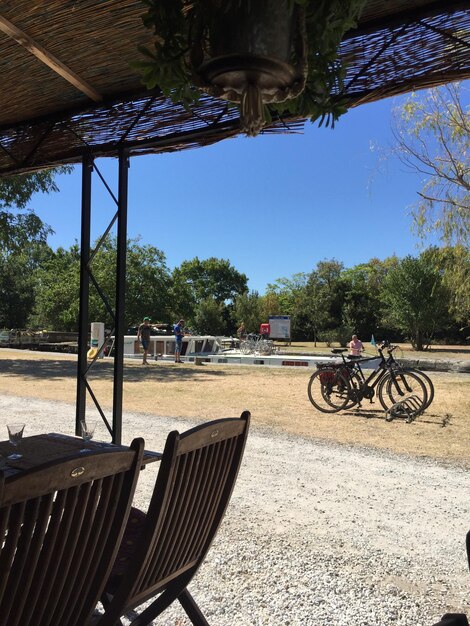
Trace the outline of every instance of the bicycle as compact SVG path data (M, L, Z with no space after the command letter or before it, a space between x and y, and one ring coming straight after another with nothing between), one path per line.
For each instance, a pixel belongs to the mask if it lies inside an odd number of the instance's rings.
M244 355L253 354L264 356L268 356L276 353L276 348L272 340L266 339L262 336L255 333L250 333L245 340L240 343L240 350Z
M245 355L249 354L254 353L259 337L256 333L251 333L247 335L245 339L240 342L240 351Z
M379 356L364 358L348 355L349 362L344 356L345 349L333 349L332 354L341 354L342 362L331 364L317 364L317 370L311 377L308 384L308 395L311 402L318 410L327 413L332 413L351 408L357 404L360 408L362 399L368 399L372 402L375 395L379 398L380 403L388 415L394 406L401 404L406 407L407 415L413 418L423 412L428 405L427 401L428 397L426 386L416 373L396 366L400 365L395 361L390 353L387 360L383 354L383 347L378 348ZM376 360L380 359L379 364L366 379L360 363Z

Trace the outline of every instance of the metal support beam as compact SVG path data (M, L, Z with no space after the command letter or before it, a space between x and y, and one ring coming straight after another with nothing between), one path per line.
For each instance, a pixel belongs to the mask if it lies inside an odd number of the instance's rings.
M129 158L128 149L122 149L119 153L118 209L117 246L117 263L116 274L115 339L113 409L113 443L121 444L122 432L122 410L123 376L124 339L125 329L125 290L126 268L127 240L128 180Z
M76 422L75 431L77 435L81 435L80 420L86 419L86 402L88 393L111 436L113 443L121 444L122 434L122 411L124 356L124 336L126 329L125 306L125 293L127 238L128 183L129 153L128 149L120 149L119 154L119 164L118 193L116 198L94 163L92 155L88 154L82 158L82 202L80 276L80 295L77 382ZM114 331L114 351L112 426L110 424L88 379L88 374L94 366L100 352ZM117 210L104 234L97 243L95 249L91 252L91 192L93 171L96 171L116 204ZM114 224L117 224L117 242L115 276L115 306L114 310L93 272L93 260ZM88 338L90 326L89 311L89 300L90 286L93 286L104 304L114 329L105 338L105 343L100 347L88 364Z
M86 409L86 382L87 360L88 340L89 282L88 265L90 253L91 209L91 186L93 166L93 156L85 155L82 160L81 221L81 240L80 273L79 316L78 356L77 369L77 393L75 434L81 435L80 420L85 419Z

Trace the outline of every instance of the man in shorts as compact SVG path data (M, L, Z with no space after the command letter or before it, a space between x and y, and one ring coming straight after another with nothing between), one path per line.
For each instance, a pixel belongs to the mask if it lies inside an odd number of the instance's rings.
M151 319L148 317L144 317L142 324L139 325L137 337L141 344L143 349L143 359L142 364L148 365L147 357L150 344L151 328L150 323Z
M178 323L174 325L175 345L175 363L182 363L181 358L182 341L184 334L184 320L180 319Z

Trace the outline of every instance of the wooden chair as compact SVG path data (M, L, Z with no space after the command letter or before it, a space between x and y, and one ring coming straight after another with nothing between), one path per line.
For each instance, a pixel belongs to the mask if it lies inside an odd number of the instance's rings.
M226 510L239 470L249 426L250 413L246 411L238 418L221 419L201 425L181 435L176 431L169 434L151 501L146 515L134 509L129 518L129 524L111 576L102 599L105 610L103 618L97 622L99 626L121 624L120 617L160 593L157 598L131 622L133 626L148 624L178 598L194 626L209 626L207 622L188 590L187 586L199 568L212 542Z
M128 451L106 452L76 456L45 464L7 479L0 473L0 626L87 626L108 578L122 537L142 461L144 441L136 438Z

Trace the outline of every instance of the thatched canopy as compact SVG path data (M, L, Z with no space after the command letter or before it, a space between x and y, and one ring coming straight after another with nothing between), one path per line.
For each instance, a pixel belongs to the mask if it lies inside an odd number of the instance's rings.
M203 145L239 133L239 122L236 110L208 97L190 112L155 93L144 91L138 74L130 68L129 62L139 58L138 45L150 43L151 33L144 28L140 18L146 7L138 0L4 0L0 10L0 61L2 84L0 95L0 175L36 169L49 165L79 161L85 151L97 156L117 154L120 147L129 148L131 154L153 153ZM346 92L352 106L412 90L470 77L470 0L369 0L356 30L346 34L340 48L341 55L348 64ZM266 132L284 132L303 121L277 120Z

